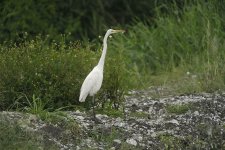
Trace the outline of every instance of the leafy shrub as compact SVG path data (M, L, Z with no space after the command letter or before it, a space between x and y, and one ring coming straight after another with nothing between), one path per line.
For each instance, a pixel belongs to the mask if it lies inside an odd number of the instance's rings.
M59 42L54 42L49 45L46 43L47 39L43 40L40 36L33 40L28 40L18 46L13 45L9 46L1 45L0 61L0 80L1 96L0 108L5 109L11 106L20 108L28 105L28 100L32 101L33 95L37 98L40 98L43 102L41 103L50 110L52 109L70 105L77 104L81 85L86 76L97 63L101 53L101 51L91 51L88 46L82 46L80 42L76 42L68 44L64 43L63 39ZM113 97L118 90L122 92L124 90L123 86L120 82L122 82L120 70L123 70L123 66L111 63L113 60L115 63L117 56L113 55L106 59L106 68L104 82L104 87L115 87L113 88L103 88L102 94L107 93L113 93L109 96ZM111 82L111 80L116 81L118 82ZM122 60L119 61L123 64Z

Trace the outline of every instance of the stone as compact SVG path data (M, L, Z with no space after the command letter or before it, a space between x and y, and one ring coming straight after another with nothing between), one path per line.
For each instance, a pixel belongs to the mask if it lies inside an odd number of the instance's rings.
M155 138L157 135L154 131L151 135L151 137Z
M121 140L117 139L113 140L114 143L121 144Z
M76 150L79 150L82 149L78 146L76 146Z
M114 138L113 143L114 148L119 149L119 147L120 147L122 142L120 142L122 141L118 139L115 139Z
M137 146L137 141L131 138L132 139L127 139L126 142L131 145L136 146Z
M179 125L179 122L175 119L173 119L167 122L172 123L178 125Z
M196 111L195 110L194 115L198 115L197 116L200 114L198 113L200 112Z
M82 116L77 116L75 117L79 120L84 120L84 117Z
M116 148L114 147L112 147L108 150L116 150Z

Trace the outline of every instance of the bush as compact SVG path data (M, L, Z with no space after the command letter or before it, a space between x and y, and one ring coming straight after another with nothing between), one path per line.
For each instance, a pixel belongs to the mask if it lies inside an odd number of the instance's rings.
M9 46L1 45L0 61L0 80L1 96L0 109L3 110L10 107L17 108L21 108L28 105L27 101L32 101L33 96L41 99L44 106L49 109L53 109L78 103L79 94L81 85L87 75L97 63L102 51L91 51L89 47L82 46L80 42L78 42L67 44L63 41L64 37L60 42L55 42L49 45L46 43L47 39L38 37L34 40L28 41L28 40L18 46L13 45ZM117 55L112 55L106 59L106 69L103 87L108 87L103 89L101 94L111 93L111 97L115 96L117 90L123 92L124 86L122 83L123 78L122 74L124 65L117 65L119 63L114 63L117 59ZM123 64L123 60L118 60ZM110 82L112 81L118 81L116 82Z

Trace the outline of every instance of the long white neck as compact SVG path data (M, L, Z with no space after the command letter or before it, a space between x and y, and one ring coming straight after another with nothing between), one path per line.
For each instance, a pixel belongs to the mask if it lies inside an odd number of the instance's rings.
M111 34L107 33L106 33L103 40L103 49L102 54L97 66L101 68L103 71L105 59L107 50L107 42L108 36Z

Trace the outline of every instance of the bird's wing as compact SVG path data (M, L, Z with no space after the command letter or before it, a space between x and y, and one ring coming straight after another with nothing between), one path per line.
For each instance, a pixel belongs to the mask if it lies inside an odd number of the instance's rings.
M79 101L82 102L84 102L86 98L90 92L93 87L96 83L98 75L98 71L94 68L88 75L85 79L83 83L81 88Z

